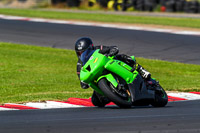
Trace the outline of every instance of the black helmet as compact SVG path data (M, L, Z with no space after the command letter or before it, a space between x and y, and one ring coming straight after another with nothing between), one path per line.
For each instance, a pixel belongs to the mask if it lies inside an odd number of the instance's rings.
M90 38L84 37L79 39L78 39L75 44L75 50L78 57L80 57L83 52L88 49L92 50L93 49L94 49L92 40Z

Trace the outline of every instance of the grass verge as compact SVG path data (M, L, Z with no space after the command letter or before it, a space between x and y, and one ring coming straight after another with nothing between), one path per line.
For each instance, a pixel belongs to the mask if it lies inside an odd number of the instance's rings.
M72 20L94 21L99 22L105 22L120 23L139 24L146 24L174 26L183 27L196 28L200 28L200 19L188 18L180 18L160 17L154 17L140 16L120 15L109 14L95 13L86 13L64 12L58 11L60 12L52 11L44 11L37 9L14 9L4 8L0 8L0 14L13 15L20 16L33 17L46 18L53 19Z
M34 46L14 44L8 43L0 43L0 103L16 102L15 103L32 101L55 100L65 100L70 97L74 97L87 98L91 96L92 92L92 88L84 90L80 88L79 82L78 78L76 74L76 66L77 58L75 52L71 50L56 49L52 48ZM137 61L150 71L152 72L153 77L157 78L161 83L163 87L167 90L180 91L200 91L200 65L195 65L185 64L170 62L140 58L137 58Z

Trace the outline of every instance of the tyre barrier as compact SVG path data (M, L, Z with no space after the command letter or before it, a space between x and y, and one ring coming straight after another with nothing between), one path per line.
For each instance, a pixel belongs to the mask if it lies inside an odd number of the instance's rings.
M81 1L79 0L67 0L67 5L70 7L78 7L80 5Z
M180 1L176 1L175 6L175 8L177 12L183 12L184 10L184 5L185 1L183 0L178 0Z
M120 11L118 10L125 11L129 8L133 8L134 10L143 11L150 11L159 10L163 12L165 11L168 12L177 12L196 13L200 13L200 0L87 0L88 2L88 6L91 7L95 5L95 4L99 4L101 7L106 8L113 9L116 11ZM68 7L78 7L82 4L80 3L86 0L51 0L52 5L53 4L57 4L62 2L66 2ZM20 0L22 1L24 0ZM164 9L166 10L163 10Z
M96 2L100 4L101 7L107 8L107 7L109 0L96 0Z
M175 6L175 0L168 0L169 1L166 1L165 5L167 13L168 12L175 12L176 11Z
M187 1L189 2L185 2L184 11L187 13L198 13L199 11L198 12L199 8L199 2L195 1Z
M200 13L200 0L199 1L195 0L107 0L108 7L107 5L107 7L111 9L112 8L117 11L120 10L125 11L129 8L131 7L135 9L135 10L142 11L154 11L155 9L160 7L160 11L173 12L178 12L195 13ZM104 0L98 0L98 2L102 1L106 1ZM114 4L109 4L109 3L113 3ZM165 10L162 9L165 8Z
M156 0L145 0L144 3L144 10L147 11L151 11L149 12L153 11L156 6Z
M101 7L106 8L113 9L116 11L120 11L118 10L125 11L129 8L133 8L134 10L143 11L152 11L157 10L169 12L177 12L196 13L200 13L200 0L88 0L88 4L90 7L95 5L97 2ZM66 1L68 6L71 7L78 7L81 3L84 0L52 0L54 4L55 3L58 3L55 1ZM165 8L165 10L161 10L164 8Z
M141 11L145 11L144 8L145 4L144 0L137 0L136 3L135 9Z

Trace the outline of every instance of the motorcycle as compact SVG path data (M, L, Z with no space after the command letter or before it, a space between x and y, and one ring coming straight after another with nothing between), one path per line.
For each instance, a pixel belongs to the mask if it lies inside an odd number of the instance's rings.
M134 68L119 60L114 59L114 56L110 56L99 53L99 50L86 50L81 55L80 59L82 63L82 67L80 73L80 80L85 83L86 83L97 92L101 95L106 97L117 105L121 108L129 108L133 106L142 106L151 105L155 107L164 107L168 102L168 97L164 89L160 86L159 82L152 79L148 81L144 80L138 72ZM134 55L130 57L134 59Z

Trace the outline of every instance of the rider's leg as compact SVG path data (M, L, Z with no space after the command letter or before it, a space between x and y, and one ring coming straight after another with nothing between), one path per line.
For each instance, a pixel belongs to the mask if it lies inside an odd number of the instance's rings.
M115 58L122 61L131 66L134 68L136 68L136 69L140 74L143 78L148 80L152 77L151 76L150 72L149 72L142 67L141 65L137 64L135 59L134 59L129 56L122 54L120 55L116 55Z
M124 54L119 54L115 56L115 59L119 60L124 62L130 66L134 67L136 65L136 61L131 58L131 57Z
M111 101L106 97L101 95L95 91L94 91L91 100L92 98L92 102L94 106L103 107Z
M150 72L149 72L142 67L142 66L138 64L137 66L137 70L144 79L150 80L151 79L151 75Z

